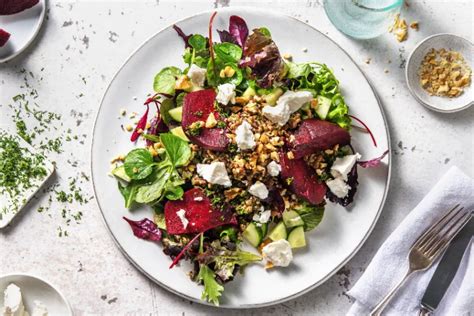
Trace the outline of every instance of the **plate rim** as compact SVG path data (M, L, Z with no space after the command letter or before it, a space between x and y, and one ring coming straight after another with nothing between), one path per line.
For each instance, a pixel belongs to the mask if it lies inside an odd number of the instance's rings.
M46 284L52 288L61 298L65 304L71 316L74 315L71 304L70 303L67 299L65 295L52 283L49 281L45 280L45 279L34 274L29 273L17 272L13 272L9 273L0 275L0 280L10 277L18 276L21 277L26 277L38 280Z
M458 108L447 110L436 107L429 103L422 100L412 87L412 82L409 78L409 73L412 66L413 68L413 60L412 58L421 46L427 42L433 40L434 38L446 36L457 38L458 40L466 42L470 44L472 49L474 45L470 40L458 35L451 33L444 32L431 35L422 40L418 43L416 45L411 52L407 60L407 65L405 68L405 81L408 88L411 94L415 99L419 103L430 110L440 113L447 114L459 112L465 110L469 108L474 104L474 100L472 100L468 103Z
M120 244L111 230L105 218L105 216L97 196L96 184L94 180L94 169L93 152L98 118L101 112L105 98L111 87L118 75L133 56L156 36L176 24L192 19L199 15L238 10L246 11L251 9L255 12L263 13L265 10L258 8L251 8L244 6L233 6L231 7L200 11L194 14L173 22L157 31L142 42L125 60L120 67L115 73L104 92L97 111L92 130L93 133L91 143L90 160L92 184L96 202L101 214L102 220L114 242L124 257L141 273L156 284L174 294L191 301L218 309L239 309L260 308L272 306L297 298L320 286L339 271L345 264L357 254L373 231L379 219L385 204L390 185L392 166L392 149L390 132L386 115L381 100L376 91L371 81L366 75L355 61L338 43L322 32L308 23L276 10L272 10L272 13L284 17L291 19L298 23L302 23L335 44L350 60L360 72L366 80L375 97L380 110L387 135L388 155L388 170L383 197L374 219L361 241L351 253L329 273L322 279L308 287L287 297L269 302L258 304L246 304L235 306L230 306L222 305L216 306L205 301L192 297L180 292L157 280L143 269L134 261Z
M45 20L47 10L48 0L39 0L43 2L43 8L40 15L39 19L39 23L36 28L34 32L27 42L18 50L11 55L8 56L2 59L0 59L0 64L5 63L15 58L24 52L33 42L37 37L42 27ZM20 12L19 12L15 14L22 13Z

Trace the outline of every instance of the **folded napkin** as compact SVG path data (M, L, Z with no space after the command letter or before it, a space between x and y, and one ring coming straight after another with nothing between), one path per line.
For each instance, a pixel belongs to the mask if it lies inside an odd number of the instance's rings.
M407 255L411 246L423 231L439 219L441 215L456 204L460 203L468 209L474 210L474 181L456 167L452 167L442 178L429 193L407 216L403 221L381 246L364 273L348 294L356 300L347 315L367 315L374 308L396 283L400 281L408 269ZM472 240L468 246L456 275L438 308L434 315L469 315L474 314L474 249ZM418 315L420 308L420 301L437 266L437 261L429 270L413 273L403 286L393 298L384 311L384 315Z

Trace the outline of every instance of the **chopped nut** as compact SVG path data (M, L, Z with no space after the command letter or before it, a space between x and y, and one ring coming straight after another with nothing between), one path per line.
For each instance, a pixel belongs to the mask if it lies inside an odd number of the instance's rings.
M189 79L186 75L181 75L177 80L175 84L175 89L180 90L188 90L192 88L192 84Z
M410 24L410 28L411 28L417 31L419 30L419 22L417 21L415 21Z
M370 64L371 60L371 58L367 58L365 61L366 64Z
M117 162L123 162L125 160L125 156L123 155L119 155L115 157L109 162L112 164L116 163Z
M126 131L130 132L134 130L132 129L134 129L132 125L128 124L128 126L127 124L125 128L126 130Z
M120 115L123 116L127 115L126 114L126 109L122 108L120 111Z
M302 52L306 52L305 53L309 50L307 48L303 48L302 51Z
M452 97L456 97L463 93L464 88L470 84L472 71L460 53L453 51L448 51L445 49L436 50L432 48L425 56L418 71L420 85L431 95Z
M292 160L296 157L294 157L294 153L291 151L290 150L287 154L288 159Z
M290 61L292 60L292 55L288 53L284 53L282 57L287 60Z
M152 123L148 122L146 124L146 129L150 129L151 128L151 124Z

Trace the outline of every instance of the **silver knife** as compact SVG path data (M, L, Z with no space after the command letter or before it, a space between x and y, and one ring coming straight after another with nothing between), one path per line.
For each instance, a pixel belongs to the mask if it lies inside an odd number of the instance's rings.
M453 240L444 254L431 279L421 301L421 308L420 315L428 314L436 310L446 291L450 285L457 271L466 248L469 244L471 239L474 234L474 220L472 216L470 220L461 231Z

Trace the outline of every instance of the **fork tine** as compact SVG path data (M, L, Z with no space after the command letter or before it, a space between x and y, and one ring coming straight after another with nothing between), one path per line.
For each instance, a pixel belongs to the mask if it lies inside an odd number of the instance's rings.
M441 223L436 225L436 229L432 231L432 233L428 236L426 238L422 244L420 244L420 250L424 251L428 249L438 240L441 233L444 229L445 230L447 226L449 230L450 229L448 225L451 223L451 227L453 225L452 223L458 216L459 215L463 216L463 213L464 207L462 207L449 215L446 219L446 220Z
M467 212L454 223L445 234L441 237L437 243L427 250L427 255L431 260L438 256L449 244L452 240L469 221L472 215L470 212Z
M413 245L412 248L417 247L421 244L425 242L430 235L438 226L439 225L444 222L444 220L456 210L460 205L461 204L457 204L441 218L438 222L433 225L422 234L416 241Z

